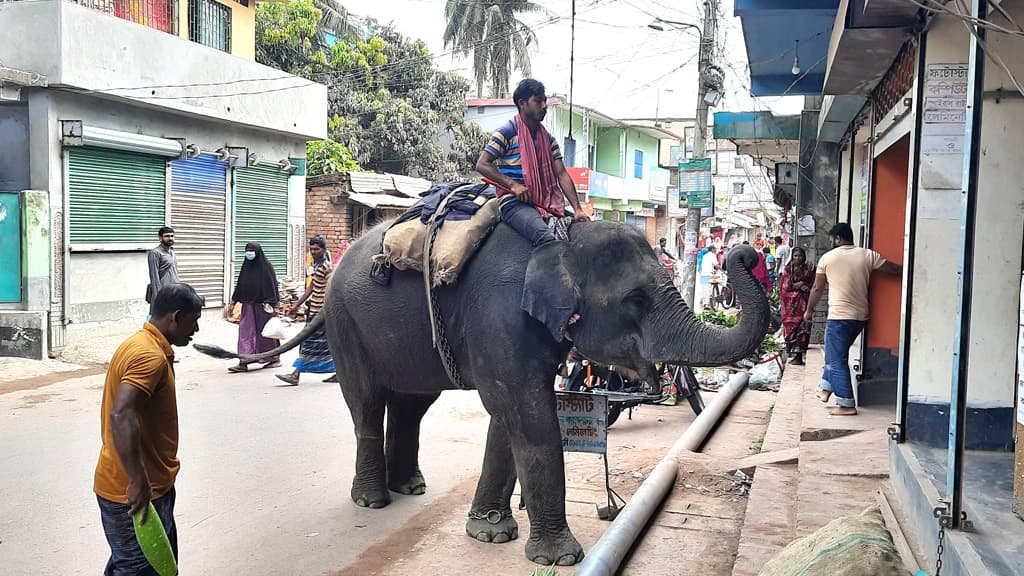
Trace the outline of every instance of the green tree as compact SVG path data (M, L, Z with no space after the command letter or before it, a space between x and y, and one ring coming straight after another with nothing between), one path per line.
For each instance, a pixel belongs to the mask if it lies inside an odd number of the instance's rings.
M477 96L482 97L485 84L490 84L492 97L508 97L510 78L513 68L527 76L531 75L530 49L538 42L536 36L529 26L518 19L518 14L545 12L544 8L529 0L447 0L445 10L446 25L443 37L445 48L451 47L459 54L472 57L474 78L477 86Z
M262 63L325 84L328 88L329 119L328 126L329 140L311 144L307 151L307 159L320 170L329 171L352 162L368 170L412 175L430 179L461 179L471 174L476 157L462 152L447 153L438 142L447 134L448 140L462 146L477 134L464 123L465 99L470 86L460 75L438 71L424 42L405 37L390 26L379 26L371 20L367 22L374 34L368 38L350 37L340 38L330 47L321 42L323 26L322 13L311 1L294 1L287 3L261 3L257 5L257 59ZM483 147L482 139L476 153Z
M325 174L329 174L346 171L361 171L362 169L352 156L346 146L331 139L306 142L306 167L308 176L315 176Z

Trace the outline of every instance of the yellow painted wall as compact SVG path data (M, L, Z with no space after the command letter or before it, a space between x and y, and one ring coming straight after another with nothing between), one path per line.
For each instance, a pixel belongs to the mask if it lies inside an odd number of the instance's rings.
M255 60L255 6L256 0L249 0L249 6L244 6L232 0L215 0L219 3L229 7L232 11L231 18L231 53L236 56L250 60ZM188 13L189 0L180 0L179 5L179 36L189 40Z

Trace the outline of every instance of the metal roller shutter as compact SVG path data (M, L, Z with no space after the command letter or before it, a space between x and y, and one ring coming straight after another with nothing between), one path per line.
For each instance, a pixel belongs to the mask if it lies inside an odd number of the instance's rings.
M181 281L189 284L205 299L208 306L219 306L223 304L225 288L225 262L227 245L226 224L226 203L227 163L214 156L202 155L195 158L170 162L171 216L171 226L175 229L177 265Z
M276 276L281 277L287 274L288 242L288 173L274 167L251 167L247 168L235 168L234 173L233 243L233 285L244 257L244 250L247 242L258 242L275 269Z
M165 225L166 160L162 157L121 151L91 148L68 148L69 222L71 244L129 244L135 247L156 245L158 228Z

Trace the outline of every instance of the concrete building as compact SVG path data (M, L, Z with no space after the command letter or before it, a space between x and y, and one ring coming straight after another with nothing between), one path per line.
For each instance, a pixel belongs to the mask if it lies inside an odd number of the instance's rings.
M780 220L780 210L772 201L772 182L765 168L748 155L740 152L735 144L725 139L714 139L713 126L709 126L706 148L707 155L711 160L714 207L702 210L702 234L704 238L719 237L726 241L735 236L739 241L754 241L758 234L766 236ZM678 203L678 177L680 161L693 158L693 147L696 122L691 118L639 118L623 120L627 122L663 128L675 134L683 134L683 140L665 139L660 140L659 165L669 171L669 199L668 213L672 221L667 238L670 246L675 246L682 253L682 235L677 232L685 224L686 210L684 203Z
M253 5L211 0L180 0L176 2L109 3L32 0L0 3L0 170L0 189L7 213L20 215L17 225L7 218L0 227L5 256L0 272L0 353L37 357L58 352L64 344L68 325L146 316L147 250L157 244L157 229L165 224L176 228L178 267L182 280L193 284L213 307L229 298L246 241L260 241L280 276L301 272L304 249L304 161L306 140L326 137L326 87L254 63Z
M862 343L860 398L871 403L883 391L895 396L896 423L890 431L890 470L893 488L909 526L903 527L934 566L941 527L946 529L942 574L1024 574L1024 441L1024 396L1021 392L1021 282L1024 227L1021 153L1024 135L1017 127L1024 116L1024 62L1012 57L1024 48L1024 38L1012 32L1024 18L1024 1L974 2L970 16L951 9L920 10L914 3L839 1L796 4L749 0L736 3L737 14L743 18L755 95L779 95L784 89L776 60L790 65L792 57L772 58L799 41L799 62L814 63L797 82L808 103L798 122L799 179L813 183L817 217L852 223L858 242L905 266L903 279L871 279L871 317ZM731 135L742 145L767 137L770 131L733 122ZM781 128L781 119L762 119L764 127ZM796 209L804 205L801 187L796 187Z

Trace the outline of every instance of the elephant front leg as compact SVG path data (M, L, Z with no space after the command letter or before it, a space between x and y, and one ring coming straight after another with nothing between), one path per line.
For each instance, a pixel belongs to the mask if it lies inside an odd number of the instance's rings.
M526 545L526 555L531 561L548 566L554 564L566 566L579 562L584 556L582 547L568 528L565 513L565 486L564 461L555 406L554 390L549 386L510 386L501 393L486 399L487 392L481 388L481 397L492 414L502 412L502 420L507 430L530 521L530 535ZM526 381L550 382L542 373Z
M426 484L418 464L419 438L421 420L428 409L438 398L440 394L426 395L414 395L392 394L387 401L387 431L385 449L387 465L387 484L391 491L407 495L423 495L426 490Z
M508 435L503 425L492 417L489 426L483 465L475 496L466 525L466 531L468 535L482 542L504 543L518 538L518 524L512 516L510 503L516 480L516 472Z

